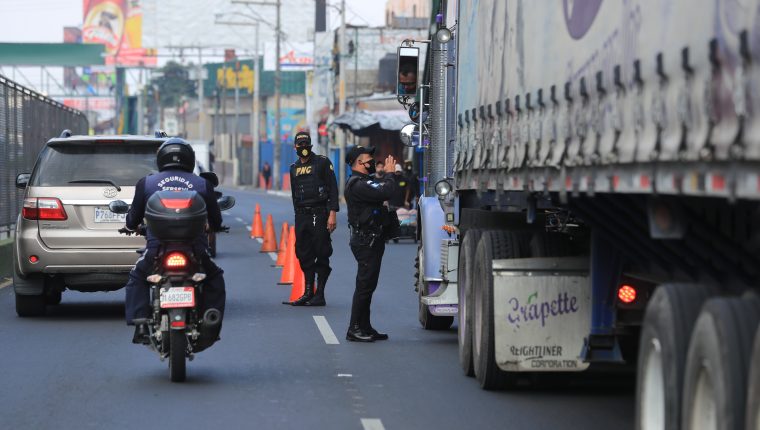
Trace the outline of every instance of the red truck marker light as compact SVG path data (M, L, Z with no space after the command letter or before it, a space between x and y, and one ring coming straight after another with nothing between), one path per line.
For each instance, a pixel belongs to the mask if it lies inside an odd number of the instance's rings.
M635 301L637 296L637 292L635 288L629 285L621 285L618 290L618 298L622 303L626 304L630 304Z

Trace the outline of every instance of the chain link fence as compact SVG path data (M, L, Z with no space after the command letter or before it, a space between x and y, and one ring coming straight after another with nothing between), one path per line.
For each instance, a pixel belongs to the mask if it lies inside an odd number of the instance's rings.
M84 114L18 84L0 75L0 239L8 237L12 234L21 206L24 191L15 187L15 181L18 174L30 172L41 150L49 139L60 135L64 129L69 129L74 134L88 134L88 122Z

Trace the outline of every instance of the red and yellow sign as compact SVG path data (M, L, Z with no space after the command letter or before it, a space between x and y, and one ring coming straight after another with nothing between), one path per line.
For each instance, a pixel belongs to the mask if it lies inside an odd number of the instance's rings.
M156 61L155 50L146 49L142 47L142 10L140 6L140 0L83 0L84 22L82 33L83 43L98 43L106 45L106 65L156 67Z

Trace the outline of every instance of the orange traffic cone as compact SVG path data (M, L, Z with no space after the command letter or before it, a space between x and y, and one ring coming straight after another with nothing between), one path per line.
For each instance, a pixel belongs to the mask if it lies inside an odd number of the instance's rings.
M260 252L264 253L267 252L277 252L277 242L274 230L272 215L270 213L267 218L264 236L264 240L260 249Z
M305 276L300 266L299 260L295 259L294 266L295 272L289 300L291 302L295 301L303 295L305 291Z
M285 261L287 254L288 234L289 228L287 222L283 222L282 227L281 234L281 238L279 246L277 259L274 266L277 267L284 267Z
M256 204L255 209L252 226L251 233L251 238L263 238L263 229L259 204Z
M288 244L286 254L285 262L280 280L277 284L284 285L292 284L295 276L295 265L299 264L295 255L295 229L291 225L288 237Z

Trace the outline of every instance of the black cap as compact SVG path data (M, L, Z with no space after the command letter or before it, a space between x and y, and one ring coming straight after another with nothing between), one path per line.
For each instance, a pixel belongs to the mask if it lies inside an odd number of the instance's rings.
M347 153L345 159L346 164L352 165L358 157L362 154L367 154L372 155L376 152L374 147L365 147L357 145L351 148Z
M311 139L309 133L304 131L299 131L295 136L294 141L294 145L299 145L299 143L306 143L307 145L311 145Z

